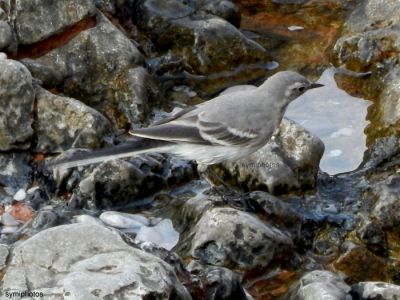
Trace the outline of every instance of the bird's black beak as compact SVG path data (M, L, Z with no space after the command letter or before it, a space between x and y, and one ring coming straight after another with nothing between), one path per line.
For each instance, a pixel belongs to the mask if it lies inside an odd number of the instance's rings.
M323 84L312 82L314 83L311 83L308 89L312 89L321 87L325 86Z

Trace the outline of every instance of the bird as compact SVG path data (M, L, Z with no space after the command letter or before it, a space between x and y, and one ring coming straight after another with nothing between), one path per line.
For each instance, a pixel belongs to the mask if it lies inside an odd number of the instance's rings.
M55 162L55 166L63 169L103 162L111 160L130 157L149 152L168 153L187 160L193 160L203 168L219 163L238 160L247 156L261 148L268 142L279 127L287 107L290 103L310 89L322 87L322 84L310 81L302 75L293 71L281 71L269 77L257 89L238 91L221 95L197 105L186 108L146 128L139 128L132 130L132 134L135 138L130 141L102 149L79 153Z

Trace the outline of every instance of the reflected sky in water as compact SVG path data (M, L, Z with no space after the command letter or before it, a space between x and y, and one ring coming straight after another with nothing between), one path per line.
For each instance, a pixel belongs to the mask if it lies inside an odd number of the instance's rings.
M325 70L318 82L324 84L325 86L308 92L291 103L288 108L285 116L295 121L319 137L325 145L325 152L322 158L320 165L321 170L332 175L340 173L354 170L361 164L366 146L366 137L364 133L364 128L370 123L366 121L367 109L373 102L351 96L344 91L338 88L334 78L334 68Z

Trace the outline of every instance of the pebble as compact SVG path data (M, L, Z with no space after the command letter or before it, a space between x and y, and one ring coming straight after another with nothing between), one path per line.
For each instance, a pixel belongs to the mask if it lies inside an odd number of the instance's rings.
M13 216L10 213L6 212L0 216L0 223L1 223L6 226L18 226L21 224L16 220L15 220Z
M17 201L23 201L26 197L27 194L25 190L24 189L20 189L14 194L13 199Z
M289 26L288 29L290 31L299 31L304 29L305 28L301 26L297 26L293 25L294 26Z
M0 234L11 234L17 232L18 228L18 226L2 226L0 230Z
M107 225L117 228L124 229L140 228L144 226L148 226L150 225L149 220L145 217L140 215L124 213L112 211L109 211L102 213L99 218L102 221Z

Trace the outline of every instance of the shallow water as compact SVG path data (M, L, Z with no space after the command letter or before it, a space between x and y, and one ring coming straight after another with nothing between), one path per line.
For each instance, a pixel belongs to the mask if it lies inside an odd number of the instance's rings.
M288 108L285 116L295 121L319 137L325 145L325 151L320 164L321 170L331 175L351 171L355 169L361 164L366 146L366 137L364 130L369 123L366 119L367 111L368 106L372 104L370 101L352 96L337 87L334 77L334 67L324 71L318 82L326 86L308 92L291 103Z

